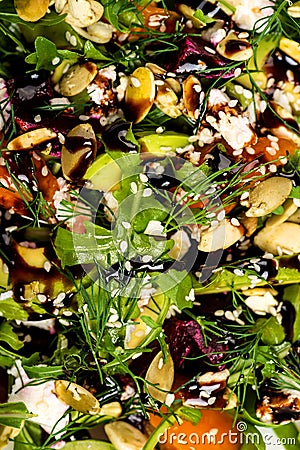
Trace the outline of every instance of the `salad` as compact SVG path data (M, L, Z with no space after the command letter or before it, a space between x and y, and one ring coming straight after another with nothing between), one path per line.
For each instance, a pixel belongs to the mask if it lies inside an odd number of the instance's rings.
M208 0L196 1L100 0L0 0L0 133L1 145L0 168L0 448L18 450L33 449L166 450L215 448L232 450L299 449L300 391L300 182L300 85L299 2L263 0Z

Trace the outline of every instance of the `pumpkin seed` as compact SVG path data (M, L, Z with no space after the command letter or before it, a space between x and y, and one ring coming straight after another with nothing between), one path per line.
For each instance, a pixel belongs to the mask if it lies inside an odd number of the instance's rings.
M178 100L178 98L176 94L165 81L162 85L157 86L157 92L154 103L163 113L173 118L179 117L182 113Z
M289 217L289 222L291 222L295 223L300 224L300 208L296 208L298 209Z
M161 402L165 402L168 392L172 387L174 379L174 364L172 358L170 354L169 354L165 363L163 360L163 353L160 351L154 358L151 363L147 371L145 378L147 382L147 389L152 397ZM152 385L158 385L156 387Z
M74 181L82 179L86 171L95 158L97 149L96 137L93 129L91 125L87 123L81 124L73 128L66 137L65 143L62 147L61 154L61 158L62 170L65 178L71 181Z
M159 66L153 63L146 63L145 66L146 68L150 69L153 73L155 75L161 76L165 76L167 72L166 70Z
M117 418L118 416L119 418L122 413L122 407L120 403L116 401L115 401L103 405L101 408L100 415L106 415L108 416Z
M247 217L261 217L271 213L284 203L284 202L288 197L290 193L293 186L292 181L286 178L282 177L276 176L267 179L261 182L250 192L249 199L250 206L249 210L245 213Z
M14 247L14 248L17 253L28 266L31 267L38 269L42 269L45 267L45 263L49 262L45 255L45 251L46 249L45 247L29 248L21 245L15 242Z
M55 384L55 388L57 397L75 410L83 413L92 415L99 414L101 410L100 405L97 399L87 390L81 386L77 384L70 382L66 380L56 380Z
M216 47L217 52L222 56L230 60L237 61L244 61L250 59L253 55L253 50L250 43L244 39L240 39L235 32L230 32Z
M126 115L129 120L135 123L138 123L143 120L150 110L154 102L155 94L155 89L154 76L152 72L149 68L145 67L139 67L133 72L129 78L128 83L125 94Z
M287 9L287 12L291 17L296 18L300 18L300 1L297 1L291 6Z
M68 0L67 5L63 8L62 13L67 13L66 22L73 26L84 28L95 23L100 20L103 14L104 10L103 6L100 3L93 0L83 0L79 1L77 0Z
M91 62L87 62L83 64L76 64L70 67L69 69L62 78L59 84L59 90L62 95L67 97L76 95L83 91L93 80L96 76L98 72L97 65Z
M108 42L111 40L114 29L110 24L100 21L97 22L89 26L85 29L84 29L80 27L73 26L73 28L78 34L86 39L99 44L103 44Z
M278 215L273 215L267 220L265 225L268 226L272 226L279 225L284 222L288 220L290 216L296 212L298 208L297 207L293 201L294 200L289 198L284 202L282 206L284 210L282 214Z
M34 130L33 130L23 134L17 137L8 143L7 148L9 150L16 150L18 151L31 149L43 143L56 138L57 134L51 129L47 128L39 128Z
M182 88L180 82L175 78L171 77L167 77L165 80L165 81L170 88L177 94L175 95L180 95L182 91Z
M249 237L256 231L258 223L258 218L254 217L246 217L244 214L240 219L240 221L244 227L246 232L245 233L246 236Z
M115 421L117 422L112 422L105 425L104 429L109 439L114 446L116 450L141 450L147 442L147 437L136 428L132 425L126 422L122 421Z
M183 101L189 117L196 120L196 112L199 111L200 101L201 88L201 84L199 80L193 75L189 75L184 81L183 86Z
M19 17L25 21L30 22L35 22L42 18L47 12L49 6L50 0L14 0L14 5L17 13Z
M300 63L300 44L297 42L293 40L289 39L285 37L281 37L279 45L280 50L281 50L293 59L299 63ZM298 8L299 10L299 5Z
M207 252L211 252L216 251L221 249L225 249L229 247L235 243L242 237L244 233L244 229L242 225L238 226L233 226L227 218L226 220L222 222L216 227L211 227L201 233L200 238L200 242L198 248L200 251Z
M285 222L279 225L265 227L254 237L254 244L262 250L266 252L271 253L274 255L287 254L296 254L300 252L300 225L295 223L289 222Z

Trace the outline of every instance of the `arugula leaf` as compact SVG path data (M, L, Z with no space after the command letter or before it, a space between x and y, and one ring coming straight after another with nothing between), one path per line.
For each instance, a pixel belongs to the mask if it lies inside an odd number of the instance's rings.
M38 36L35 40L35 46L36 52L29 55L24 60L29 64L35 64L37 70L43 69L51 71L61 63L63 59L67 59L71 61L75 62L79 59L80 55L75 52L67 50L58 50L55 43L44 37Z
M289 198L291 198L300 199L300 186L296 186L294 187L293 187L289 196Z
M14 450L27 450L32 449L39 448L41 444L42 430L39 425L35 423L30 421L26 421L20 432L17 437L14 441Z
M96 261L106 266L110 254L110 258L111 264L117 263L118 259L116 249L112 248L112 234L109 230L89 222L85 223L87 231L85 234L81 234L73 233L63 228L59 227L57 233L54 244L54 247L57 255L61 261L63 267L68 266L73 266L79 264L92 264Z
M299 433L294 423L290 423L274 428L274 432L280 440L280 443L281 441L283 447L287 450L294 450L299 442Z
M17 336L13 330L13 328L8 322L4 321L0 326L0 341L2 341L6 342L9 346L15 350L18 350L23 347L24 344L19 340Z
M15 428L21 428L23 421L29 418L34 417L34 414L30 414L26 407L26 405L22 402L12 402L0 404L0 425L5 426L9 426Z
M199 9L197 9L193 15L196 19L200 20L203 24L207 24L212 23L216 21L216 19L214 19L203 13L203 11Z
M9 299L1 300L0 303L0 315L4 317L8 320L26 320L28 317L28 313L23 309L21 305L11 298Z
M128 32L132 26L132 23L137 22L137 25L141 25L141 19L139 20L140 15L134 4L120 0L115 1L107 0L106 3L102 2L104 9L104 17L119 31L124 32Z
M89 41L86 41L84 45L84 54L85 58L92 59L96 61L113 61L111 58L105 55Z
M41 379L50 378L52 379L64 375L63 366L31 366L23 365L23 367L29 378L43 378Z
M293 342L295 342L300 339L300 286L299 284L295 284L289 286L284 289L283 299L290 302L294 307L295 309L296 315L293 328Z
M171 301L181 310L185 308L190 308L193 306L193 302L191 300L187 300L191 291L192 287L192 278L190 274L186 271L178 271L174 269L171 269L164 273L159 276L159 284L160 288Z

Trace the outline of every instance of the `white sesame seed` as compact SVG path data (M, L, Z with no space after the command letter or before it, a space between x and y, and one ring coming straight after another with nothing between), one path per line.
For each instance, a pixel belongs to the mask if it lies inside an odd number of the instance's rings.
M241 72L241 68L236 68L234 72L234 76L236 77L240 76L242 71Z
M135 194L137 193L138 189L137 184L135 182L131 182L130 186L131 188L132 193Z
M224 310L216 310L214 313L214 315L218 317L222 317L224 314Z
M161 126L157 128L156 131L157 134L160 134L164 132L164 128Z
M158 86L163 86L164 85L164 81L162 80L155 80L154 84Z
M204 49L208 52L212 54L216 54L216 51L213 49L207 46L204 46Z
M288 161L286 157L282 156L279 158L282 165L288 164L287 163Z
M268 79L267 84L267 88L271 88L274 84L275 82L275 78L272 77Z
M158 366L157 366L160 371L162 369L164 364L163 359L164 358L160 358L159 363L158 361Z
M234 107L238 104L238 100L237 99L233 99L228 102L228 106L233 108Z
M193 135L189 137L188 140L191 144L192 143L198 141L199 137L197 135Z
M230 311L226 311L225 313L225 317L226 319L231 321L235 321L235 318L232 312Z
M44 269L46 272L50 272L51 268L51 265L49 261L47 260L44 264Z
M268 134L267 137L270 141L278 142L279 138L276 136Z
M6 179L2 177L1 179L0 177L0 185L4 187L5 188L9 188L9 184L7 180Z
M298 207L300 207L300 199L296 198L293 198L293 203Z
M125 241L121 241L120 245L120 249L122 253L125 253L128 247L128 243Z
M217 220L220 221L224 220L225 216L225 211L223 210L219 212L217 216Z
M65 137L62 133L58 133L58 137L60 144L64 144L65 142Z
M55 66L60 63L60 59L58 56L53 58L51 63L52 63L53 66Z
M275 150L279 150L279 146L277 142L273 141L271 141L271 145Z
M254 155L255 154L255 150L253 148L249 147L247 147L246 150L247 153L251 155Z
M68 31L66 31L65 35L65 39L69 42L71 37L71 33Z
M245 31L244 32L240 32L238 35L238 38L241 39L247 39L249 37L249 33Z
M239 226L240 224L239 220L238 219L233 217L230 221L233 226Z
M277 168L276 164L270 164L268 168L270 169L268 170L272 173L276 173L277 172Z
M72 46L75 47L77 46L77 39L75 35L71 35L70 39L69 41Z
M34 115L34 120L36 123L41 122L42 119L40 114L39 114L35 116Z
M244 88L242 86L238 85L236 85L235 88L236 93L241 95L242 93L243 95Z
M199 93L203 90L202 89L200 84L195 84L194 83L193 88L195 91L195 92Z
M42 176L47 176L49 172L47 166L44 166L41 171Z
M152 190L151 188L148 188L144 189L142 196L145 197L150 197L152 194Z
M134 359L136 359L140 357L143 353L141 352L137 352L139 353L135 353L134 356L133 354L131 358Z
M40 302L43 303L47 301L47 296L43 294L38 294L37 297Z
M131 228L131 224L128 222L124 221L123 220L122 225L125 229L130 229Z
M246 89L244 89L243 92L243 96L247 99L251 99L253 95L251 91Z
M135 77L131 77L131 82L133 87L139 88L141 85L140 80L139 80L136 78Z
M270 154L272 156L276 155L277 152L276 151L273 147L266 147L266 152Z
M80 121L87 121L91 118L89 116L82 114L80 115L78 116L80 117L78 117Z
M264 112L267 107L267 102L264 100L263 99L260 103L260 111L263 112Z
M244 274L244 272L240 269L236 269L238 268L234 269L233 273L237 276L243 276Z
M293 82L294 80L294 74L291 70L287 70L286 72L286 76L287 76L289 82Z
M157 21L149 21L148 24L148 26L153 27L157 27L161 25L161 22Z
M233 156L238 156L242 154L243 153L243 149L236 149L238 150L234 150L232 153Z
M148 178L146 174L142 173L141 172L140 176L139 176L142 183L146 183L148 182Z

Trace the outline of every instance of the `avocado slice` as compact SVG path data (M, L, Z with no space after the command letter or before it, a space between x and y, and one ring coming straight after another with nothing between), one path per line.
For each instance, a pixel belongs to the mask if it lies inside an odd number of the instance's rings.
M184 134L173 132L167 132L160 134L156 133L143 136L138 140L141 146L141 152L157 153L164 154L169 151L176 152L177 149L186 147L189 143L189 136Z
M122 178L122 172L119 165L117 163L109 154L105 153L97 158L91 165L87 170L84 176L84 180L89 180L91 184L90 188L95 189L106 192L109 191L113 191L119 188L119 184Z
M264 73L263 68L264 65L271 53L278 45L278 36L273 34L267 36L261 40L257 47L254 51L254 55L250 59L247 66L248 71L251 73L251 77L248 74L241 75L236 81L241 84L246 88L251 90L253 86L251 80L252 78L258 87L265 90L267 83L267 75Z

